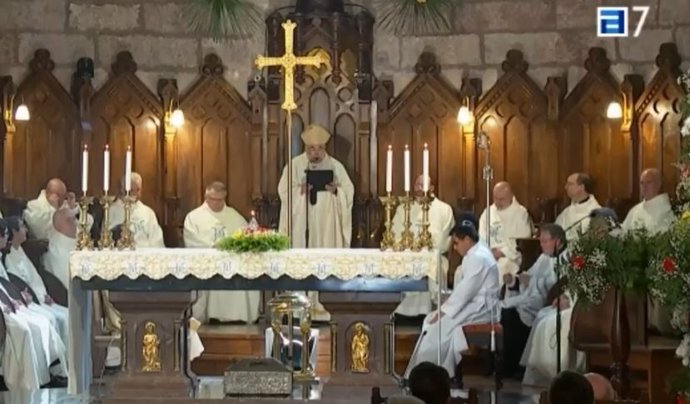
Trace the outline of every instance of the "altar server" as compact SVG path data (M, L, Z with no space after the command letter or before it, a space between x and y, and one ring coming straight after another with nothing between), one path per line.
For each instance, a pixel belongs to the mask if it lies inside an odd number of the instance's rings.
M461 353L468 348L467 341L460 327L467 324L498 321L498 272L497 263L491 252L485 244L480 242L475 219L470 213L461 216L451 232L453 247L463 258L462 265L462 276L456 278L454 288L448 299L440 307L441 319L439 327L439 310L433 311L425 319L422 331L405 373L405 378L409 378L410 371L421 362L436 362L439 345L439 331L441 335L441 364L448 372L451 377L455 375L455 369L461 358Z
M349 248L351 243L352 229L352 210L354 194L354 187L344 166L334 158L327 154L326 147L331 135L323 126L311 124L305 129L301 136L305 146L305 152L292 159L292 189L289 190L287 165L284 169L278 187L281 204L279 230L284 233L288 233L287 219L288 214L292 214L292 247L297 248ZM332 175L332 182L325 185L324 189L307 184L306 170L330 171ZM330 317L318 300L318 293L309 293L314 307L314 321L328 321ZM292 212L288 212L288 192L292 192Z
M54 212L63 206L73 210L75 214L79 211L74 193L68 192L66 186L62 180L58 178L54 178L49 180L44 190L42 190L37 198L28 202L25 210L23 216L32 237L40 239L47 239L52 229L52 220ZM93 223L93 217L89 214L87 220L87 224L89 231Z
M643 171L640 177L640 192L642 200L629 211L622 225L623 231L631 231L642 228L654 235L668 230L675 220L675 218L668 194L661 193L662 181L661 173L656 168L650 168ZM650 300L648 306L648 314L649 326L658 330L661 334L670 336L676 334L670 323L670 312L661 305Z
M579 237L579 232L584 232L588 229L590 220L589 216L594 209L601 208L601 206L592 193L593 189L592 181L588 174L582 173L573 173L567 179L565 187L567 195L571 202L559 215L556 220L556 224L560 225L566 232L567 240L573 240Z
M529 335L537 314L546 304L546 300L549 293L558 280L554 266L557 255L564 250L566 245L565 232L560 226L553 224L545 224L540 227L540 233L539 237L542 253L528 271L518 276L508 274L506 283L507 287L504 299L501 303L501 321L504 331L504 371L506 376L512 376L519 372L520 359L526 346Z
M499 182L493 188L493 204L489 207L491 224L487 227L487 213L485 208L479 220L480 237L482 241L488 242L492 252L498 263L499 273L499 283L502 284L506 275L510 274L514 275L519 271L522 257L517 248L516 238L528 238L532 236L532 222L526 208L517 201L508 182Z
M130 214L130 228L137 248L165 248L162 228L159 224L157 217L154 211L140 200L142 188L142 178L140 174L133 172L131 174L131 183L130 196L132 200ZM125 221L125 213L123 197L126 193L125 178L121 182L121 196L110 206L109 215L109 224L111 230Z
M450 205L440 200L433 194L434 186L429 178L429 194L432 198L428 213L429 232L431 236L433 248L443 254L447 252L450 246L450 232L455 225L453 209ZM432 294L436 301L437 286L430 282L428 292L404 292L402 301L395 311L396 314L408 317L425 316L432 310ZM416 199L410 204L410 214L411 230L415 238L418 238L422 229L423 220L422 204ZM398 205L392 223L392 229L396 237L400 237L404 229L404 206ZM414 189L417 197L424 197L424 176L419 176L415 182ZM442 266L444 274L448 272L448 259L442 255Z
M6 257L5 265L8 272L15 275L26 283L36 295L39 308L48 312L55 318L58 332L63 341L68 341L69 336L68 317L68 309L55 303L48 293L44 283L37 270L21 246L26 239L27 229L21 218L14 216L5 219L12 233L11 247L9 252Z
M213 182L205 189L205 202L199 207L191 211L185 218L183 235L185 246L189 248L212 248L217 241L247 226L247 220L234 209L226 205L227 189L223 183ZM193 316L203 322L212 319L226 322L233 321L242 321L251 324L259 318L260 291L200 291L196 302L193 307Z
M46 271L50 272L58 278L66 289L69 290L70 281L69 264L69 258L70 252L76 250L77 244L76 236L77 234L77 221L73 213L70 209L63 208L57 210L53 217L53 230L48 239L49 243L47 252L43 256L43 264Z

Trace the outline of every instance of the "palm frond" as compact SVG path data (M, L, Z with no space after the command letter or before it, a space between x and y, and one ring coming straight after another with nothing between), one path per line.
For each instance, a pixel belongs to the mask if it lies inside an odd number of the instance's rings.
M197 34L209 37L217 41L235 37L247 37L262 31L262 11L250 0L189 0L186 12L190 28Z
M381 28L399 35L417 35L432 34L441 32L445 32L451 29L451 21L454 2L459 0L374 0L375 9L379 11L378 23Z

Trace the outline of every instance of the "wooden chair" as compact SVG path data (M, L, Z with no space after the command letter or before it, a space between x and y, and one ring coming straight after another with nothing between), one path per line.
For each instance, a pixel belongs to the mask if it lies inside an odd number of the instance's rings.
M497 391L503 387L502 376L502 365L504 343L503 330L501 323L484 323L482 324L471 324L461 327L470 348L479 348L484 352L488 351L490 354L491 367L494 373L495 383L495 387ZM492 342L492 333L493 335L494 345ZM492 350L492 344L495 349Z
M448 404L479 404L477 391L473 389L468 389L468 398L452 397L448 402ZM375 386L372 390L371 399L370 404L388 404L388 398L381 396L380 388Z

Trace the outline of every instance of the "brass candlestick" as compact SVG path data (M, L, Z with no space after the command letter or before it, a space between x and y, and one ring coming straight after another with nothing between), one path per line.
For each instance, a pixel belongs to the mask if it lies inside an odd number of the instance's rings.
M93 240L91 239L88 227L88 211L89 207L93 202L93 198L89 197L84 194L79 201L79 218L77 240L77 250L89 250L93 249Z
M114 198L108 195L107 190L100 200L103 207L104 216L102 224L101 235L99 241L99 250L107 249L111 249L113 246L113 242L111 233L110 229L109 214L110 205L114 200Z
M124 221L122 225L122 229L121 233L120 238L117 243L117 248L120 250L128 249L133 250L135 249L135 245L133 235L130 228L131 220L131 211L133 200L128 194L122 198L124 207Z
M415 244L415 249L419 251L420 250L429 249L433 248L433 241L429 229L430 225L429 220L429 216L430 204L433 199L431 198L427 190L424 195L417 198L417 202L421 205L422 213L422 218L421 229Z
M406 191L405 196L400 198L403 205L404 213L403 230L401 234L400 242L398 248L400 251L411 250L414 246L414 237L411 228L411 221L410 214L412 198L409 191Z
M392 217L393 219L393 212L397 204L397 197L392 196L391 192L387 192L387 196L379 197L385 208L385 229L382 236L381 246L380 247L382 251L383 251L395 248L395 236L393 230Z

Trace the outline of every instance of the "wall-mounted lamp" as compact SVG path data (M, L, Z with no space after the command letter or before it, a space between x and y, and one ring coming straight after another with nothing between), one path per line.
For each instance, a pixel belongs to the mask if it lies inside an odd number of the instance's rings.
M182 110L178 108L177 107L170 115L170 120L169 118L170 123L174 128L179 129L184 126L185 120L184 114Z
M457 122L463 126L469 124L472 120L472 114L468 107L466 106L461 106L458 112L457 118Z
M30 113L28 108L25 104L21 104L17 107L14 118L17 121L29 121L30 119Z
M606 113L607 118L612 119L619 119L623 118L623 109L620 103L616 101L613 101L608 105Z
M8 130L14 131L14 125L15 121L30 121L30 113L28 108L23 102L15 109L14 104L16 97L16 88L13 83L10 76L7 76L0 78L0 93L2 96L0 107L3 113L2 116L4 123Z

